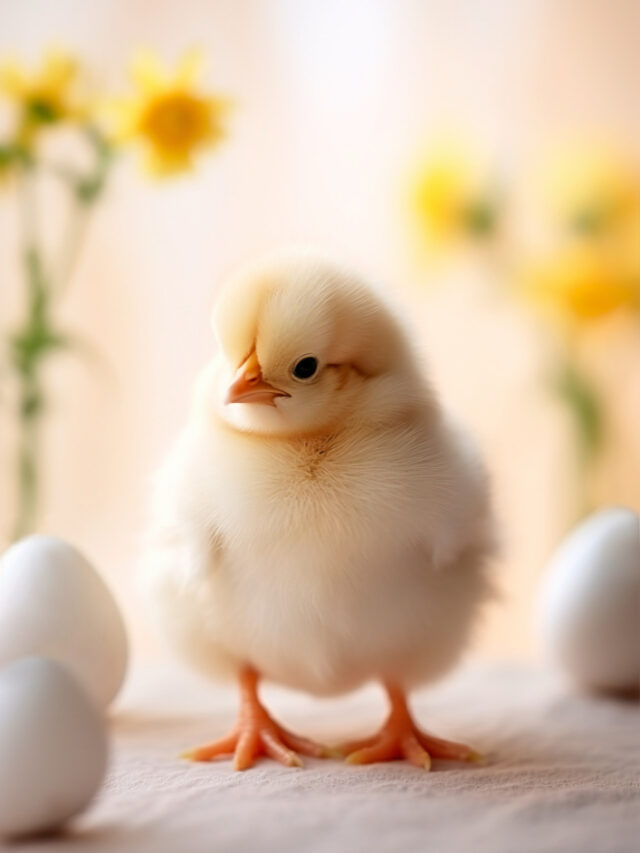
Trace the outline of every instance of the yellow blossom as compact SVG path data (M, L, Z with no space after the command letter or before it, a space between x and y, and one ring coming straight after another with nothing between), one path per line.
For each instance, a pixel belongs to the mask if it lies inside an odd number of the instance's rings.
M193 164L194 156L206 147L218 144L225 135L223 120L229 105L225 99L202 94L195 87L201 64L199 54L192 52L183 57L173 74L164 69L153 54L145 52L138 54L134 61L132 70L137 92L136 96L113 105L117 123L117 138L121 141L137 140L145 147L148 168L155 174L169 174L189 169Z
M45 55L38 70L30 74L16 61L6 61L0 64L0 91L15 102L19 112L17 136L20 142L25 144L31 141L36 131L44 127L65 120L79 118L83 113L83 108L78 99L77 87L78 77L78 63L71 55L59 50L49 50Z
M578 324L583 324L599 319L619 309L640 310L640 272L637 258L620 250L621 246L594 244L579 240L571 242L553 253L550 257L531 266L526 274L525 293L537 304ZM636 246L635 255L639 252Z
M585 237L597 237L608 229L625 225L625 219L636 216L640 203L640 177L630 161L622 154L602 145L583 143L559 150L548 166L542 181L547 204L557 224Z
M415 171L412 196L413 208L423 236L431 246L439 246L471 237L481 236L490 232L495 224L496 198L489 171L484 161L456 141L443 141L430 149Z
M583 144L558 152L540 180L547 212L551 219L551 246L527 270L525 291L534 301L580 325L585 325L620 309L640 310L640 178L628 161L606 148Z

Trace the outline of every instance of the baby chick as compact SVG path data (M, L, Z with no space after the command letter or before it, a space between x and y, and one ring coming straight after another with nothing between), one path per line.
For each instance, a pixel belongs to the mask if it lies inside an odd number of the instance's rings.
M239 681L241 704L236 726L226 737L187 753L195 761L233 753L236 769L247 769L261 753L290 766L301 764L297 753L326 756L326 749L281 727L266 711L256 692L261 677L318 695L340 694L374 678L383 684L390 700L391 714L377 735L344 747L350 764L401 758L428 769L431 757L471 761L477 756L468 746L439 739L417 727L407 706L407 691L446 673L466 646L478 608L492 593L486 565L492 550L493 528L485 474L470 444L444 415L434 393L422 375L403 328L380 297L352 272L306 255L286 255L241 272L228 283L217 304L213 320L220 351L198 380L188 423L158 476L144 573L149 598L170 642L199 670L212 678L233 677Z

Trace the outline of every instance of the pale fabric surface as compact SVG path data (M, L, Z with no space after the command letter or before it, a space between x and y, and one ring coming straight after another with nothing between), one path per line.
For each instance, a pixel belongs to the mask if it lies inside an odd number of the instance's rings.
M19 851L99 851L175 853L266 851L320 853L432 851L452 853L523 853L527 851L610 852L640 850L640 706L636 703L577 696L546 673L512 667L468 668L437 688L415 697L413 705L422 724L440 734L467 739L490 756L485 766L464 766L438 763L430 774L401 763L351 768L336 762L307 760L305 769L291 770L262 760L253 770L234 774L228 762L196 765L176 759L180 750L222 734L233 720L235 695L205 686L180 670L168 667L134 673L113 717L115 749L107 786L92 809L66 838L19 845ZM263 692L274 714L299 732L333 740L368 732L383 716L383 703L376 689L369 688L343 700L319 701L277 690Z

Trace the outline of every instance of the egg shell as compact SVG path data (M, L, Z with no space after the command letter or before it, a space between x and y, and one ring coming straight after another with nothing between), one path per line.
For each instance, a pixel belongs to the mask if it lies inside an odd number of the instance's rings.
M551 559L541 593L540 604L540 619L542 639L548 653L579 685L593 690L610 691L637 690L640 683L640 518L631 509L610 508L593 514L574 529L561 544Z
M45 658L32 657L16 661L0 671L0 836L10 838L50 831L58 828L70 818L85 809L101 785L107 765L108 747L104 719L75 678L61 665Z
M78 679L98 707L105 709L118 692L126 673L128 649L125 627L119 610L109 590L84 556L69 544L55 537L36 535L21 540L6 551L0 563L0 666L25 656L42 655L63 663Z

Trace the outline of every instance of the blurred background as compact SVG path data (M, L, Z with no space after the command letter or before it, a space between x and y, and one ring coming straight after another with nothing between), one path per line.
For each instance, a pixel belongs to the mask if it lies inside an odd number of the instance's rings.
M208 317L218 287L233 266L281 244L306 243L359 266L402 306L442 399L473 432L488 461L504 538L498 570L503 596L488 614L476 643L478 654L526 659L538 655L532 610L545 562L562 535L589 508L614 503L640 509L640 203L639 4L629 0L480 0L215 0L92 0L0 0L1 119L0 126L0 546L5 547L16 533L35 528L70 539L94 559L124 607L138 653L147 658L159 652L137 614L134 577L152 474L185 420L192 379L215 350ZM172 87L197 90L210 117L192 170L176 160L162 176L147 173L139 155L153 134L136 113L128 140L101 127L114 95L158 99ZM202 51L203 73L171 77L192 48ZM130 76L132 58L141 47L158 55L138 62L137 83ZM85 107L72 108L65 87L78 83ZM52 45L60 53L43 68L43 57ZM59 281L50 271L61 256Z

